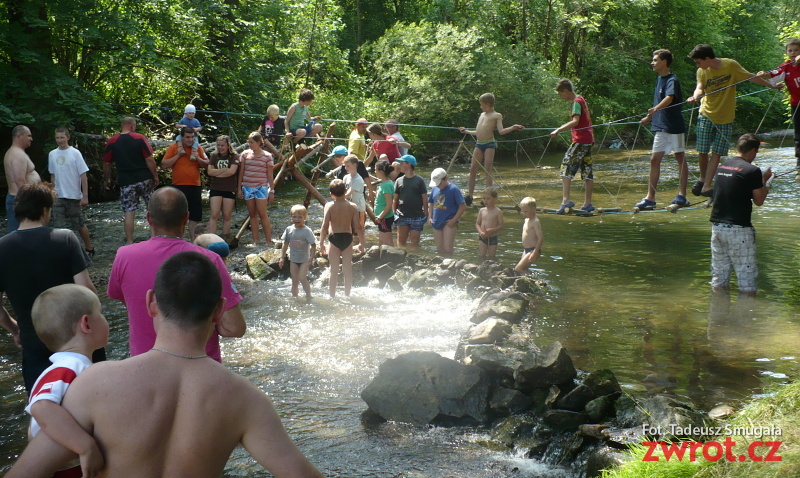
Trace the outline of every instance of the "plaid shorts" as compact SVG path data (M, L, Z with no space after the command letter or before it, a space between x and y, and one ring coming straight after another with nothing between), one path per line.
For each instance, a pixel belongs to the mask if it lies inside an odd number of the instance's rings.
M755 292L757 288L756 281L758 274L756 259L756 233L754 228L722 223L712 223L711 248L712 255L711 266L712 279L710 283L712 287L720 287L725 288L729 287L732 269L736 274L739 290L745 292Z
M138 209L139 205L139 198L143 199L146 206L153 191L153 186L154 180L150 179L120 187L120 196L122 208L124 212L134 211Z
M727 156L729 151L729 139L732 134L732 123L721 125L714 124L711 120L702 115L698 116L696 135L696 148L698 153L705 154L711 152L723 156Z
M401 227L405 226L415 231L423 231L425 223L428 221L426 216L415 218L410 218L400 217L396 218L394 225L397 227Z
M53 208L52 221L53 227L70 229L74 231L78 231L85 226L85 221L80 204L80 199L76 199L58 198Z
M573 179L576 173L580 170L581 174L581 179L586 180L593 180L592 155L592 151L593 143L586 144L578 143L572 143L565 155L562 163L561 176Z

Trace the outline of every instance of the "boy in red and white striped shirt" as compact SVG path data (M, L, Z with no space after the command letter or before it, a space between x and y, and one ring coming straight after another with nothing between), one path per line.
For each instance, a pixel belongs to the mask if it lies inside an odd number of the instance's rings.
M60 404L69 386L76 377L90 365L93 351L106 345L108 341L109 326L101 310L101 305L96 295L88 288L75 284L64 284L48 289L38 296L32 307L32 321L37 334L50 350L58 350L49 358L53 364L42 373L34 384L26 411L32 415L29 434L31 439L41 430L58 443L80 456L80 464L75 460L67 468L56 473L53 477L94 476L104 465L104 459L93 437L87 433Z

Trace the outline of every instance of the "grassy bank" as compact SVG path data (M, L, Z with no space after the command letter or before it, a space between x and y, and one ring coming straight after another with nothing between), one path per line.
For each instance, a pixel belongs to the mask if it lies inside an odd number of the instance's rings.
M602 478L681 478L685 477L708 478L737 477L757 478L790 477L800 476L800 381L776 389L774 394L753 400L731 420L717 425L722 427L722 431L714 440L722 444L729 436L735 443L729 456L746 461L728 461L723 453L718 461L710 461L704 458L700 449L696 451L697 461L689 461L688 447L682 461L678 461L674 454L667 462L661 449L652 455L659 461L643 461L649 447L636 447L632 450L633 460L616 469L604 472ZM770 453L772 447L754 442L782 442L774 455L774 461L767 462L765 457ZM766 433L759 437L747 432L759 427L763 429L774 428L775 434ZM754 461L747 457L750 446L755 459L762 457L765 461ZM708 453L714 457L719 452L712 447Z

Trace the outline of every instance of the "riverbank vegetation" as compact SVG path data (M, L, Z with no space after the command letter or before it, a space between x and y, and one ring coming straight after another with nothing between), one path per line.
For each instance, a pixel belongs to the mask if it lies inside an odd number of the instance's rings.
M751 71L765 70L782 62L782 39L800 32L800 4L790 0L627 0L622 2L557 0L313 0L166 2L158 0L0 0L3 27L0 32L0 122L5 128L21 122L33 126L35 138L50 137L49 128L65 123L82 132L112 132L122 114L152 116L152 127L179 119L182 106L190 102L202 110L249 113L253 116L208 114L205 122L247 130L254 128L270 103L278 104L285 112L303 86L315 91L317 100L311 111L327 118L380 120L395 116L403 123L449 126L474 125L479 111L476 99L482 93L493 90L508 124L521 123L531 127L551 127L565 122L564 106L552 91L558 77L572 77L590 104L596 124L642 113L651 105L653 76L649 63L654 48L669 48L677 55L674 69L690 93L695 69L686 56L696 43L711 43L720 56L735 58ZM742 98L736 124L756 127L773 96L773 92ZM454 130L408 129L410 139L453 139ZM762 127L779 127L785 118L776 108ZM740 91L757 91L757 86L746 84Z
M748 455L748 447L756 441L767 442L781 442L771 462L766 458L771 450L771 446L758 446L753 449L754 455L765 460L757 461L747 458L743 461L728 461L724 455L717 461L707 461L697 451L698 459L693 462L688 460L689 452L679 461L674 454L670 461L666 461L663 452L657 452L658 461L642 461L649 448L637 446L632 452L633 460L619 467L603 473L603 478L723 478L736 477L763 478L800 476L800 417L797 412L800 408L800 382L794 382L775 389L774 393L754 399L731 420L726 424L733 430L752 431L758 428L781 432L760 436L724 433L725 424L716 424L723 427L723 433L712 439L722 443L729 436L735 443L731 456L736 458ZM711 456L717 455L717 449L711 449Z

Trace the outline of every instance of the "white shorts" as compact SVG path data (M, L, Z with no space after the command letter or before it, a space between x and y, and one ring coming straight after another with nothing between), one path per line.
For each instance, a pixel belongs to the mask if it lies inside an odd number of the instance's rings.
M720 223L713 223L712 227L711 246L712 257L711 262L712 279L710 283L712 287L728 288L732 270L736 273L739 290L745 292L755 292L757 288L756 283L758 272L756 261L756 236L754 228Z
M664 132L656 132L653 143L652 153L656 153L663 152L664 154L677 153L685 152L685 141L684 134L672 134Z

